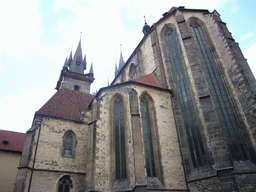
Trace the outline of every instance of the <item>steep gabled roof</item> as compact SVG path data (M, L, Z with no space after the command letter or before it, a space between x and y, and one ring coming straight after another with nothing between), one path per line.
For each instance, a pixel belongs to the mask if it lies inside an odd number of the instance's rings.
M59 89L42 107L38 110L37 114L42 114L56 117L72 119L73 120L80 120L80 112L88 109L88 106L94 97L95 96L88 93L82 93L78 91L66 89Z
M153 86L163 88L158 81L154 73L151 73L151 74L137 78L138 79L135 79L131 80L133 81L144 84Z
M0 130L0 150L10 151L15 152L22 152L25 140L26 134L24 133L14 132L10 131Z

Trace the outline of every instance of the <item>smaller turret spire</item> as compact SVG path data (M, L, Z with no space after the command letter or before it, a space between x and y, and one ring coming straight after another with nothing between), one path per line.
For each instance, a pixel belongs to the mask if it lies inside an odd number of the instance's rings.
M66 57L63 68L67 68L68 66L68 61L67 57Z
M91 63L91 65L90 69L89 74L93 74L93 63Z
M118 70L120 71L124 65L125 63L123 59L122 52L122 44L120 44L120 53L119 66Z
M144 15L144 19L145 23L143 27L143 30L142 31L144 35L146 35L150 28L151 27L147 24L146 19L146 18Z
M118 72L116 60L115 62L115 76L117 76Z
M72 60L72 49L70 52L69 60L68 58L67 66L70 67Z
M83 68L85 71L87 67L86 56L86 55L84 55L83 64Z

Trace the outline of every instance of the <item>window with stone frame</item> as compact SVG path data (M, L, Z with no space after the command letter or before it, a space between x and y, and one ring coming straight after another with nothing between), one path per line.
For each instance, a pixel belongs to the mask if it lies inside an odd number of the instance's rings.
M150 177L156 177L156 170L155 161L153 144L151 123L152 121L150 117L149 110L149 106L148 101L144 98L142 98L140 103L141 105L141 112L142 118L143 132L144 142L145 154L146 164L147 176Z
M132 79L136 79L137 78L137 74L136 67L134 63L133 62L130 66L129 71L129 77Z
M177 93L179 101L184 122L185 129L188 141L189 147L192 163L194 168L201 167L207 165L207 160L202 138L202 135L200 131L198 118L197 117L194 104L192 98L192 94L190 90L188 78L186 74L186 69L183 62L181 50L178 41L176 33L172 28L168 28L164 34L165 40L169 55L171 68L172 69L173 77L177 89Z
M75 135L72 131L68 131L64 134L63 141L63 150L62 155L65 156L70 157L74 157L75 153L75 145L76 139Z
M203 29L199 23L195 21L192 21L190 28L196 47L198 51L201 62L209 85L212 97L215 103L216 107L225 136L230 153L233 160L248 160L248 155L246 152L246 146L243 140L239 131L239 126L234 114L225 86L222 80L221 75L217 66L210 48L210 45L206 35Z
M125 71L123 71L121 75L121 82L122 84L125 80Z
M143 93L143 94L140 98L140 108L142 125L143 137L145 154L146 170L148 179L149 178L155 178L155 179L159 184L159 186L161 186L160 184L162 180L162 168L160 158L160 151L158 139L158 133L155 119L156 119L155 115L155 111L153 101L151 97L145 93Z
M115 99L114 104L114 128L115 152L115 161L116 167L115 165L116 171L116 179L126 179L127 177L126 164L126 160L125 141L125 130L124 107L123 100L119 97Z
M66 175L67 176L64 176L59 180L58 185L58 192L70 192L70 189L73 188L72 179L71 181L70 176Z

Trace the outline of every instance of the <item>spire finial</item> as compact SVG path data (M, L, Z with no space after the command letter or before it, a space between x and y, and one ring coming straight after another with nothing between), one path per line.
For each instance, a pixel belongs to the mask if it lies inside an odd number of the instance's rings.
M145 14L144 17L145 24L147 24Z

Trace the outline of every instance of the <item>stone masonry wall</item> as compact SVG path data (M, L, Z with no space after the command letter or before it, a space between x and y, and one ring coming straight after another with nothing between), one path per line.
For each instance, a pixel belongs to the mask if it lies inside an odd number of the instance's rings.
M153 51L152 46L152 44L150 36L147 36L141 46L137 50L131 57L126 65L126 66L123 71L124 75L124 81L126 81L130 80L129 73L129 69L131 64L134 63L136 67L137 77L137 78L143 76L147 75L153 72L156 68ZM115 80L114 84L121 83L121 75L119 75L119 77Z
M86 189L86 156L87 158L86 149L88 140L87 135L88 129L86 124L78 123L72 121L47 117L42 117L41 128L40 134L39 141L37 141L39 128L35 130L35 135L31 146L33 147L31 149L32 153L31 158L28 160L30 169L34 167L34 169L32 174L31 191L51 191L57 184L58 180L62 176L66 175L70 175L73 182L74 187L71 191L78 191L78 189ZM72 130L76 136L75 157L66 157L62 156L63 142L63 137L64 133L69 130ZM30 175L31 174L27 174L25 184L25 191L27 191L29 185ZM37 151L35 150L37 145Z
M100 108L100 115L97 124L96 152L95 171L95 189L103 191L109 191L114 183L110 181L113 177L113 170L111 170L111 164L114 158L109 155L111 152L110 146L111 142L111 135L112 123L110 122L111 118L111 100L114 95L118 94L122 96L124 104L126 122L125 126L126 138L127 160L128 184L129 184L128 188L132 189L136 185L135 181L134 164L133 135L131 127L131 119L129 99L129 92L133 88L138 94L138 99L145 90L153 99L156 113L156 121L159 139L159 144L163 174L163 182L165 187L171 189L186 189L184 174L183 170L175 124L172 112L171 101L169 92L159 91L155 89L136 85L124 85L117 88L110 89L103 92L99 95L100 101L99 100ZM144 172L146 178L146 169Z

